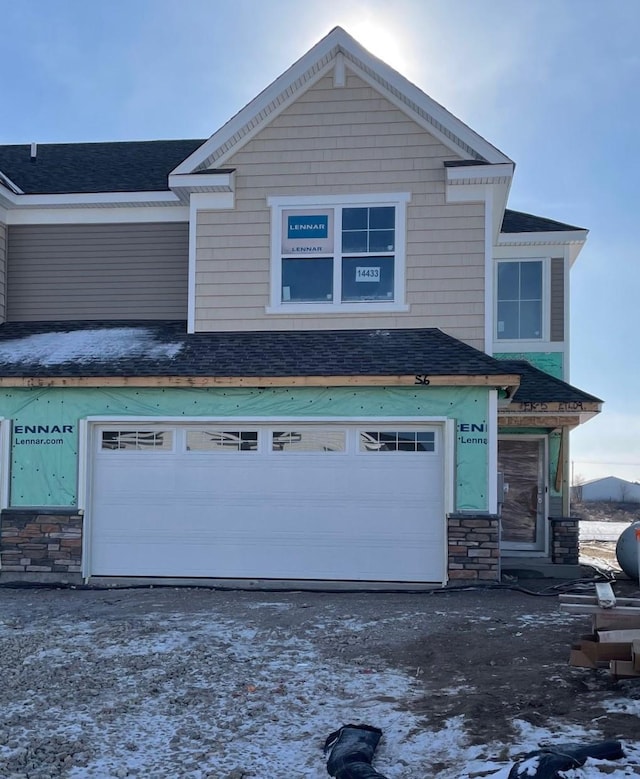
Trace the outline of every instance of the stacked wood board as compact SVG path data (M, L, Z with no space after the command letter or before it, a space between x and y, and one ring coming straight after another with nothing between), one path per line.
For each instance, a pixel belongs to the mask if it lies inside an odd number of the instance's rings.
M560 608L571 613L580 614L590 614L592 619L592 633L581 637L572 647L569 661L572 666L591 668L608 668L615 678L625 678L640 677L640 598L622 598L616 597L610 584L596 584L596 596L582 595L560 595Z

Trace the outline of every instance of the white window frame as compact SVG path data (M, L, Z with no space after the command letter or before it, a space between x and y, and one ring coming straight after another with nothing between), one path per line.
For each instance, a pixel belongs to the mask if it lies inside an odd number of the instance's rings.
M493 327L494 351L500 351L500 345L508 345L517 344L523 346L529 344L537 348L541 343L550 342L550 295L551 291L550 270L550 257L502 257L495 260L494 285L494 318ZM522 338L508 339L499 337L498 328L498 268L501 263L526 263L537 262L542 264L542 308L541 312L542 322L541 336L537 338Z
M267 314L318 314L392 312L408 311L410 307L406 303L406 241L407 221L406 206L412 195L407 192L370 194L284 197L269 197L267 201L271 211L271 232L270 305L265 308ZM286 210L306 210L316 208L382 207L391 206L395 208L394 289L394 300L389 302L377 300L357 302L342 302L342 257L354 253L342 252L340 220L336 220L334 231L333 276L333 300L325 303L283 303L281 299L282 275L282 212Z

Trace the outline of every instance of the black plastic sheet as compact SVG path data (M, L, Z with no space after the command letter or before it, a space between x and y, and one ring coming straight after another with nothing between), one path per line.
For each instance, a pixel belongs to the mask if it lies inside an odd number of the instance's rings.
M348 724L343 726L328 736L324 745L325 752L331 750L328 758L327 767L328 773L337 779L387 779L377 771L371 765L375 751L382 735L382 731L378 728L363 724L359 725Z
M625 757L620 741L605 741L583 745L572 743L558 744L528 753L523 759L512 767L509 774L509 779L559 779L559 772L565 771L582 766L589 757L604 760L613 760Z

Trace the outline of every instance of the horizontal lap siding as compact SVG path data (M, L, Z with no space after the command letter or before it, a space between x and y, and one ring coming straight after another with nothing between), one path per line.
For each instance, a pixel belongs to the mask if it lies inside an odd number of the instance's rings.
M446 204L444 162L456 156L365 83L350 73L345 88L334 89L332 78L324 78L276 118L224 165L236 169L236 207L232 211L200 213L197 232L196 330L280 330L385 327L438 327L482 349L484 321L484 208L482 204ZM267 315L264 308L269 305L271 213L266 204L269 196L354 194L411 191L407 214L407 299L411 312L380 314L343 314L339 316Z
M179 223L161 224L63 225L11 226L9 230L8 291L8 321L22 321L89 319L186 319L187 311L188 244L188 225Z
M4 322L6 314L6 263L7 241L7 229L5 225L0 224L0 322Z
M550 315L550 340L554 342L564 341L565 320L564 309L564 260L561 258L553 258L551 261L551 292Z

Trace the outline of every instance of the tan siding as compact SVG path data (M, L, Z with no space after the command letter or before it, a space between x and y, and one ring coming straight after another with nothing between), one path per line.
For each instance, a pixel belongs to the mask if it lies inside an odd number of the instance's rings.
M381 327L438 327L482 349L484 338L484 206L480 204L446 204L444 162L456 156L363 81L348 72L347 86L334 90L331 76L323 79L276 118L224 164L236 169L236 206L233 211L200 213L197 227L196 326L197 330L279 330ZM407 209L407 300L410 312L318 315L268 315L271 213L266 204L269 196L357 194L410 191L412 197Z
M5 321L6 315L6 269L7 247L7 228L4 224L0 224L0 323Z
M564 260L561 258L553 258L551 261L551 284L550 307L550 340L554 342L564 341L564 327L565 323L564 302Z
M182 223L153 224L65 225L11 226L9 230L8 291L8 320L15 321L90 319L185 319L187 314L188 242L188 225Z

